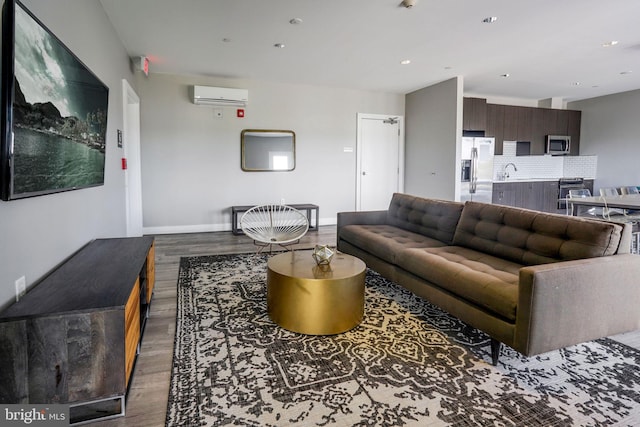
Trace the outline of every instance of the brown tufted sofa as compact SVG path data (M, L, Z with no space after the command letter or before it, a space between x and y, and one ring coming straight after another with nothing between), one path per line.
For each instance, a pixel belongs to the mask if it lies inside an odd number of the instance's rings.
M387 211L338 212L337 250L359 257L372 269L440 307L470 325L487 333L491 338L492 362L497 365L501 342L525 355L529 356L640 328L640 256L630 254L630 226L622 224L546 213L529 210L475 202L462 203L421 198L396 192Z

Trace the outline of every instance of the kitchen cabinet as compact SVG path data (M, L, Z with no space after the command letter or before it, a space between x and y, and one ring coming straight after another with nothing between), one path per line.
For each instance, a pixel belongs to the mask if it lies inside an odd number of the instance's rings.
M516 201L516 206L528 209L543 211L543 205L544 207L542 182L521 182L515 183Z
M568 135L568 110L556 110L556 126L555 131L552 135Z
M533 114L534 108L526 107L517 107L516 110L517 123L516 130L516 141L531 141L531 138L533 130Z
M557 126L558 116L557 111L559 110L553 109L543 109L543 128L545 135L563 135L557 131Z
M581 116L581 112L573 110L568 110L568 114L567 135L571 136L571 140L570 155L579 156L580 138Z
M559 186L557 181L550 181L546 182L542 182L543 199L542 211L552 213L565 213L563 212L559 212L558 207L559 190Z
M531 155L545 155L546 141L546 135L571 135L571 155L579 155L581 116L581 111L503 105L486 103L485 99L464 97L463 102L463 130L484 130L486 137L495 137L495 155L503 155L503 141L529 141L531 145Z
M487 104L487 124L485 133L487 137L495 137L495 144L494 151L496 155L503 155L503 146L504 136L503 132L504 114L505 106L496 104Z
M544 125L544 109L538 108L533 108L531 120L532 120L531 133L529 141L531 142L531 149L530 153L538 155L545 153L546 135L546 131Z
M518 138L518 110L522 107L506 106L504 108L503 136L503 140L510 141L516 141Z
M526 182L496 182L493 186L493 192L492 203L501 205L518 207L546 212L557 213L558 185L557 181L528 181Z
M471 98L465 97L463 100L463 130L480 130L485 131L487 124L487 104L486 99L480 98Z
M517 206L516 197L516 190L515 183L506 183L502 182L500 183L494 183L493 185L492 204L498 204L508 206Z

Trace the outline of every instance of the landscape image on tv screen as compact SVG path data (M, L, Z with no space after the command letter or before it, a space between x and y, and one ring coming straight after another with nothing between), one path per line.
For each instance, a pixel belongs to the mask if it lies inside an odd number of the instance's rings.
M15 14L14 51L14 87L12 131L14 140L10 166L11 174L10 198L19 198L100 185L104 184L105 142L107 126L108 88L89 70L42 24L16 1Z

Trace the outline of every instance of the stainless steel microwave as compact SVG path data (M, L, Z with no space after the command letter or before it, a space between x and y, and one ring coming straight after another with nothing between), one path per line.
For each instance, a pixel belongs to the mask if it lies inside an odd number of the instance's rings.
M570 153L570 144L571 136L551 135L547 135L546 140L546 153L553 155L566 155Z

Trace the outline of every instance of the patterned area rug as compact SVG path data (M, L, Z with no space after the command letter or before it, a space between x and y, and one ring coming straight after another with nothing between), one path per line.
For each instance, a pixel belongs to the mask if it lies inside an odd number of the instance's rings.
M333 336L307 336L286 331L273 323L266 313L266 255L223 255L219 256L182 258L178 286L178 316L172 377L167 416L167 426L442 426L571 426L640 425L640 352L606 338L527 359L503 345L499 366L491 366L487 337L370 270L367 274L365 317L361 325L346 333Z

